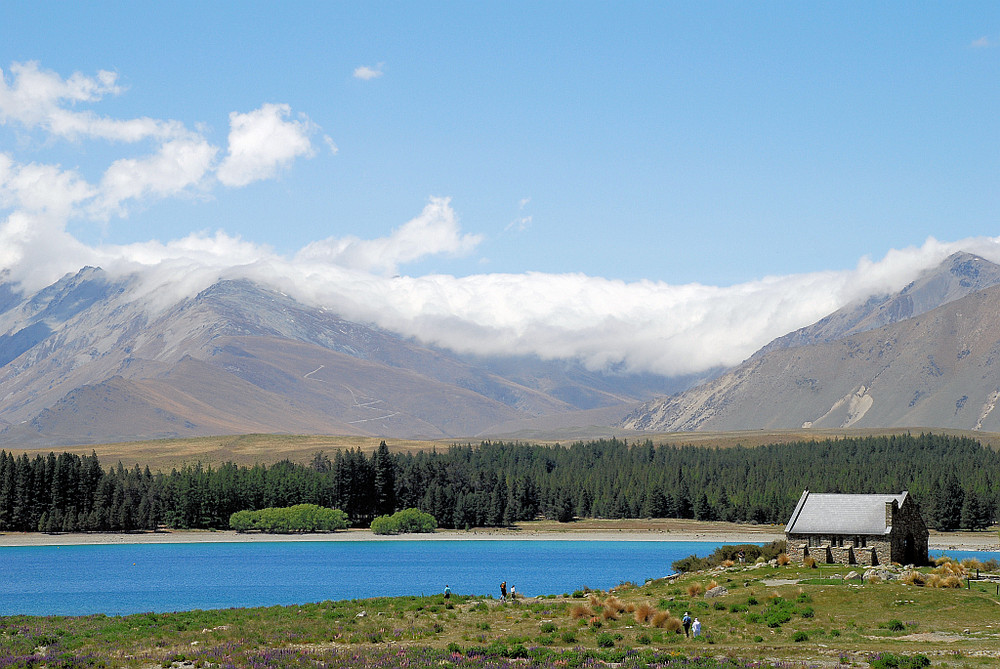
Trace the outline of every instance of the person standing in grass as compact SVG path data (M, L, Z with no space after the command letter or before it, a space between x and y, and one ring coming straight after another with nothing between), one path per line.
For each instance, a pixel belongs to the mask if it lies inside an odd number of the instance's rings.
M690 616L689 612L685 612L685 613L682 619L682 622L686 637L690 637L690 629L692 624L692 620Z
M692 632L694 638L700 636L701 630L701 624L699 619L695 617L692 627Z
M501 601L506 601L507 595L507 584L504 580L500 585L501 597Z
M449 599L451 594L450 586L447 583L444 589L444 597L445 599Z

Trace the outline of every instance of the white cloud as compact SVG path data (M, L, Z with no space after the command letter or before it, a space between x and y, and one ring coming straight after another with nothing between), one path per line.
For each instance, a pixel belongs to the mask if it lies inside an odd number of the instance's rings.
M987 36L983 36L979 38L972 41L970 45L974 48L987 48L993 46L992 42Z
M354 78L365 80L370 80L383 76L383 69L384 63L379 63L376 67L360 66L355 69L353 73Z
M175 195L201 182L210 168L218 149L201 139L178 139L163 143L156 154L140 159L121 159L114 162L105 172L100 184L100 194L91 209L95 217L106 219L110 215L124 216L127 212L125 206L126 201L152 196L163 197Z
M396 274L399 266L432 255L442 255L460 256L470 253L481 240L481 235L461 234L455 213L448 198L432 198L420 215L393 231L389 237L370 240L364 240L356 237L332 238L310 243L297 254L296 260L304 262L319 262L386 275Z
M54 72L41 70L36 62L13 63L10 70L14 78L9 84L0 69L0 125L14 120L29 129L40 128L58 137L76 139L89 137L129 142L134 142L151 137L160 138L178 137L187 133L183 125L176 121L165 121L146 118L119 120L100 117L90 111L75 111L65 105L98 101L106 95L118 95L122 90L117 84L117 74L109 71L100 71L95 79L76 72L66 80Z
M222 183L228 186L244 186L252 182L273 177L279 168L292 162L296 157L312 155L313 151L310 136L314 130L312 123L304 118L300 120L286 120L291 113L290 106L283 104L265 104L260 109L244 114L234 112L230 113L230 126L228 154L218 169L217 176Z

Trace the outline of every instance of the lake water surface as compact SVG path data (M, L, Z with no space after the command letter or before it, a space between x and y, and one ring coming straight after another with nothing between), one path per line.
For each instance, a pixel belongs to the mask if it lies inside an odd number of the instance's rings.
M331 600L439 593L447 582L455 593L499 596L499 583L505 580L524 595L559 594L587 587L604 590L625 581L640 582L672 573L671 562L691 554L706 555L722 544L714 542L631 541L461 541L364 541L159 544L8 547L0 548L0 615L26 614L45 615L115 614L295 604ZM998 553L950 553L956 557L998 558Z
M516 541L460 541L407 541L211 543L8 547L0 548L0 614L109 614L274 605L384 596L434 594L449 584L454 593L499 595L499 583L505 580L524 595L571 592L584 586L605 589L626 581L640 582L670 574L672 561L693 554L706 555L722 544L710 542Z

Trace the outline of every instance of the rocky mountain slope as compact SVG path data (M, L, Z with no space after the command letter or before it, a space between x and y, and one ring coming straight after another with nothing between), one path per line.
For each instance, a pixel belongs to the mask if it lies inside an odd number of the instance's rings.
M590 409L623 405L654 396L649 390L668 382L658 377L613 377L590 373L571 364L534 361L468 360L302 304L281 293L244 281L221 281L200 294L152 314L148 296L140 297L134 279L113 279L99 269L87 268L35 294L22 297L9 283L0 286L0 445L91 443L161 437L260 432L308 433L423 438L473 437L496 425Z
M944 427L1000 431L1000 414L995 410L1000 391L1000 267L975 256L956 254L897 294L876 298L841 310L815 324L775 340L737 368L708 383L664 399L651 402L632 412L619 425L625 429L666 431L764 429L815 427Z

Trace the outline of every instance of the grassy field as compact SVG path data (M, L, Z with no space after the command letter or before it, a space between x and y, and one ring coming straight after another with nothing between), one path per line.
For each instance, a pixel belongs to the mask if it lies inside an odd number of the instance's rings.
M285 459L305 464L318 450L330 454L339 449L358 449L372 453L383 439L374 437L303 435L246 434L178 439L124 442L108 444L25 449L11 448L5 449L17 455L23 452L31 456L63 451L86 455L95 452L107 467L121 461L128 469L137 464L141 467L149 466L152 471L168 472L173 468L198 462L214 466L227 462L250 466L257 463L270 464ZM794 442L910 433L919 434L920 429L888 429L795 430L719 432L694 432L651 434L647 437L655 444L687 445L722 448L740 445L747 447ZM479 443L479 438L431 441L384 439L392 452L445 449L454 444ZM973 438L993 449L1000 449L1000 434L934 428L933 433ZM533 439L532 443L556 443Z
M971 590L922 587L894 581L876 582L844 581L849 567L826 565L815 568L764 565L753 567L734 566L641 584L623 584L611 592L583 591L507 602L465 595L369 599L267 608L132 615L123 617L0 617L0 667L133 666L137 667L372 666L384 667L411 666L499 667L531 661L541 668L600 664L644 666L685 658L706 658L681 666L716 667L782 662L781 666L881 666L895 658L924 654L935 667L985 667L1000 664L1000 600L997 583L973 580ZM703 623L702 636L690 639L674 630L686 610ZM727 589L724 595L709 598L703 593L716 584Z

